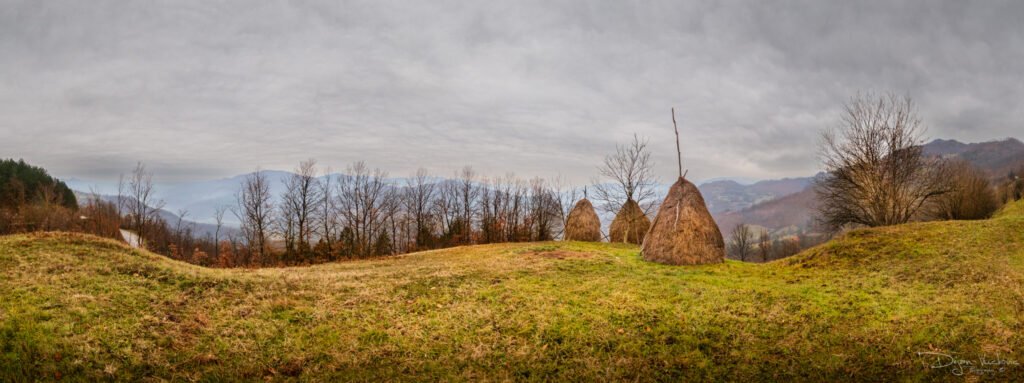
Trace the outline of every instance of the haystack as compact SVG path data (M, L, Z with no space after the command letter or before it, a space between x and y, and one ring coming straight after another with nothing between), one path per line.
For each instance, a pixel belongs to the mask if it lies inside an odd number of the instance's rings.
M637 202L630 198L622 207L613 220L610 227L610 241L637 244L642 244L645 236L651 225L650 221Z
M579 241L600 242L602 238L601 233L601 225L600 220L592 204L587 198L583 198L575 204L568 216L565 229L564 239L570 241Z
M674 265L691 265L723 262L725 255L725 245L721 232L708 210L700 192L694 184L681 177L670 189L656 216L644 241L641 250L642 258L648 261Z

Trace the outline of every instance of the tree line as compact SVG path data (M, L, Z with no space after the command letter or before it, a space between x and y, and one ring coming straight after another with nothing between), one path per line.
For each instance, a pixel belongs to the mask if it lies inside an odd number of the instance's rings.
M311 159L300 163L281 185L272 185L265 171L258 169L244 178L235 194L235 203L215 208L213 231L199 235L186 210L178 210L176 219L170 222L160 215L166 205L158 197L152 174L140 161L130 173L120 176L116 196L104 197L91 192L79 207L73 193L62 183L49 177L48 186L28 194L40 196L31 200L4 197L27 195L15 180L1 184L0 197L14 201L0 206L0 213L15 210L20 213L0 216L0 232L52 230L81 231L122 240L121 228L130 231L138 240L137 246L177 259L208 266L235 267L294 265L381 256L471 244L553 240L561 238L569 212L575 202L588 193L567 183L563 178L520 178L511 173L494 177L483 176L467 165L448 178L434 175L421 168L402 180L391 179L387 172L357 160L339 174ZM630 199L650 210L658 198L652 190L657 181L653 175L647 141L634 135L632 143L618 146L597 169L602 178L594 178L596 198L609 213ZM43 218L23 219L35 205ZM234 216L240 224L238 230L225 225L225 219ZM283 186L275 196L272 186ZM11 222L20 222L17 231Z
M470 244L553 240L559 238L568 212L579 193L560 179L550 180L539 178L523 179L510 174L502 177L482 177L471 167L464 167L451 178L435 177L423 168L401 181L391 179L386 171L371 168L361 161L349 165L342 174L334 174L330 168L320 168L314 159L302 162L285 178L279 195L273 195L271 182L265 171L258 169L244 178L236 192L236 204L218 207L213 218L216 223L214 232L198 238L188 225L169 225L156 214L164 203L153 198L152 176L141 163L122 183L117 201L125 226L139 235L147 249L178 259L210 266L234 267L294 265L381 256ZM228 214L235 216L240 223L238 231L224 229L224 217Z

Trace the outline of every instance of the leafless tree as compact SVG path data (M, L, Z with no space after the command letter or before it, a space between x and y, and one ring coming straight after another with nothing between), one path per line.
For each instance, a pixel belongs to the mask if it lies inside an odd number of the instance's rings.
M124 174L123 173L119 175L117 193L115 204L117 211L119 217L125 217L127 214L126 209L127 211L126 194L128 189Z
M437 196L434 200L433 207L434 213L440 223L444 245L449 246L462 244L461 235L464 234L460 198L459 194L460 188L459 182L448 178L437 185Z
M561 209L559 205L559 199L557 195L544 179L536 177L530 180L529 211L530 240L535 241L547 241L555 239L555 230L560 224Z
M502 228L502 223L499 218L502 204L501 194L498 190L500 181L492 179L485 178L481 181L481 185L479 196L479 211L480 215L479 234L479 238L482 243L487 243L498 242ZM442 193L442 198L439 198L439 206L444 194Z
M431 179L427 170L423 168L419 168L413 176L407 179L403 202L406 210L413 220L414 239L414 249L418 250L432 246L432 239L433 235L430 226L430 213L434 200L437 183Z
M360 161L349 167L346 171L347 175L342 177L338 182L337 203L339 214L345 226L352 232L353 254L362 257L374 255L374 242L379 239L385 223L388 218L386 214L388 205L394 202L395 195L394 188L390 187L386 182L387 173L379 169L375 169L371 172L364 163Z
M387 197L380 210L382 217L383 226L381 232L387 234L386 238L378 233L375 250L376 255L391 255L401 250L401 233L403 205L399 191L391 185L388 184L386 192Z
M187 245L185 239L186 230L190 230L186 225L188 222L186 218L190 212L186 209L177 209L177 217L174 229L174 238L179 254L183 256L186 252L186 247Z
M223 225L223 219L228 207L223 205L221 205L216 207L213 217L215 222L214 241L214 257L219 263L220 257L220 235Z
M139 237L140 246L145 247L148 233L146 229L159 219L158 213L164 206L164 202L156 198L152 176L141 162L138 162L136 167L128 177L127 182L124 182L124 175L121 176L119 195L119 200L124 199L125 210L128 216L128 220L132 228Z
M750 253L751 249L752 233L749 226L741 223L735 226L731 233L729 245L730 254L731 253L742 261L746 261Z
M255 172L245 178L237 195L237 207L233 212L240 221L242 233L247 242L250 252L255 252L259 259L259 263L269 264L269 247L268 238L274 206L273 205L269 181L263 171L258 168Z
M506 236L505 241L512 242L529 240L528 229L524 230L524 219L527 218L528 196L528 184L521 179L510 173L506 177L506 184L505 195L508 201L505 205L505 219L508 224L506 226Z
M555 238L562 238L564 234L564 229L567 223L568 216L574 204L579 198L581 193L580 189L570 185L563 177L559 176L552 181L552 188L556 197L555 203L557 204L559 224L555 234Z
M757 245L762 262L766 262L770 258L770 254L772 249L772 241L770 235L766 229L762 229L760 233L759 238Z
M289 252L295 252L301 257L308 257L311 249L311 242L315 225L313 221L318 207L320 207L322 200L321 189L318 184L316 162L313 158L300 163L293 173L284 181L285 191L281 199L281 226L289 243L286 244Z
M650 160L650 153L647 140L634 135L632 141L627 145L617 145L615 153L605 157L603 163L598 169L599 173L602 178L594 181L594 196L604 210L613 213L617 212L628 200L636 201L647 214L651 211L655 197L655 191L654 187L657 183L657 179L654 175L653 170L654 163Z
M516 241L521 235L521 221L524 215L522 212L526 206L527 187L524 182L510 173L503 177L496 177L487 182L480 203L482 215L481 226L482 241L490 243Z
M319 235L325 246L325 252L329 255L333 253L333 239L337 236L336 229L338 222L334 194L334 177L330 168L327 168L318 184L320 201L317 211L317 218L320 229Z
M904 223L914 218L925 203L948 191L942 180L942 167L923 155L922 148L924 128L911 99L890 94L878 97L869 94L855 96L846 107L838 130L829 130L823 133L820 154L827 174L817 183L820 219L825 226L837 230L848 225L881 226Z
M276 205L271 217L271 223L272 233L282 240L285 252L281 259L286 263L297 261L297 248L296 244L298 239L296 220L296 214L293 204L284 201L288 195L295 193L294 189L286 189L285 193L282 197L282 201Z
M477 173L469 166L465 166L460 171L457 178L458 182L456 192L460 203L458 209L461 214L462 230L459 243L465 244L470 243L473 224L473 219L475 215L475 204L478 194L478 189L476 185Z

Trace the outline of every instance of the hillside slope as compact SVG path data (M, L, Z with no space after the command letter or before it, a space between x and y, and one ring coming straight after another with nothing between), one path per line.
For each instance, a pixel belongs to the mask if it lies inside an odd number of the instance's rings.
M642 262L635 246L571 243L485 245L309 267L255 270L212 270L177 262L107 240L72 234L0 236L0 381L65 378L135 380L148 375L171 380L526 380L747 380L764 381L963 380L952 367L930 368L938 352L976 361L980 358L1006 361L983 380L1024 380L1024 346L1024 209L1019 205L989 221L930 223L857 231L784 261L765 264L728 263L696 267L675 267Z

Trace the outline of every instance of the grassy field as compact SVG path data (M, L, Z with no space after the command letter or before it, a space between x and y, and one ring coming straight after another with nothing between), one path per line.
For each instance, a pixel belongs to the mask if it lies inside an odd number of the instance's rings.
M854 232L789 259L762 265L735 262L701 267L675 267L642 262L634 246L579 243L540 243L473 246L380 259L295 268L255 270L212 270L185 264L94 237L62 233L0 237L0 381L41 380L236 380L369 381L392 380L619 380L888 381L897 380L1024 381L1024 320L1024 206L1017 204L990 221L913 224ZM930 368L946 358L920 352L947 354L974 366Z

